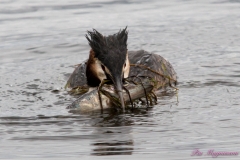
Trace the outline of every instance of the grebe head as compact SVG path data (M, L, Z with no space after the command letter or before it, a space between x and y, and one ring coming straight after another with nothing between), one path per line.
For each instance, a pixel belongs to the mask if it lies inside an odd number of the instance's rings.
M128 58L127 49L127 41L128 37L127 26L125 29L121 30L117 33L112 35L106 36L104 36L96 30L94 28L93 31L88 31L88 35L86 35L87 41L88 39L89 44L94 52L94 55L98 62L100 64L98 69L100 69L101 65L101 69L104 73L107 79L110 79L113 83L116 90L119 96L122 108L126 107L125 106L123 98L122 87L123 89L123 78L127 78L129 73L130 66Z

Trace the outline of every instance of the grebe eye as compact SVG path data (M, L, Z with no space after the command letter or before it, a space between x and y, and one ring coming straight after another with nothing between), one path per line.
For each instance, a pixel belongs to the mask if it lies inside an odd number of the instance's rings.
M105 71L105 68L102 64L101 66L103 71Z

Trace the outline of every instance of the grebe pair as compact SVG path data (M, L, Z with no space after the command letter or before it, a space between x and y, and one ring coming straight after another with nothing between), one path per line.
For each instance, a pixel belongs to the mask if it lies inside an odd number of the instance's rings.
M176 84L177 80L176 72L174 70L171 64L162 57L156 54L150 53L143 50L137 51L128 51L127 46L128 33L127 28L121 30L117 33L109 36L104 36L96 30L88 31L86 37L91 47L88 60L77 67L70 77L68 81L66 86L70 88L85 87L100 87L106 80L112 82L117 93L119 97L122 109L125 110L125 104L123 96L123 88L124 80L129 77L146 77L150 77L156 81L155 90L161 87L165 87L167 85L171 85Z

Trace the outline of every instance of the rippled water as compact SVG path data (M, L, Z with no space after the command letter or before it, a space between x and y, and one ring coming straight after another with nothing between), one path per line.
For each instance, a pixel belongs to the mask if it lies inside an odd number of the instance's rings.
M41 1L19 0L0 0L0 7L0 138L0 159L67 159L121 159L125 158L130 159L213 159L210 155L191 156L192 151L197 148L205 153L210 149L217 151L240 152L240 108L240 7L240 0L203 0L199 1L183 0L160 1L128 0L111 1L105 0L98 1L94 0L88 1L63 0L55 1L51 0ZM127 25L129 30L128 50L135 50L144 49L161 55L170 61L178 74L179 84L178 101L175 93L165 93L159 99L158 105L149 110L142 110L131 113L119 114L106 112L102 114L97 112L89 115L81 115L68 113L66 106L75 100L62 89L75 64L80 63L88 57L89 47L85 38L86 31L95 28L107 35L114 33ZM239 156L219 156L220 159L239 159ZM60 92L51 92L56 89L60 89Z

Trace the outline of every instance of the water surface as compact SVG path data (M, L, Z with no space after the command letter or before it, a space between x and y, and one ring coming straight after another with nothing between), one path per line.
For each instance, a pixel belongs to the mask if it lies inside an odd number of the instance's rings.
M197 148L206 153L211 149L218 151L240 152L240 117L240 45L240 0L203 0L199 1L183 0L159 1L129 0L117 1L103 0L79 1L71 0L67 1L61 0L57 1L3 0L0 3L0 135L0 159L97 159L147 159L213 159L208 155L190 157L193 150ZM178 101L175 93L169 92L159 97L158 104L149 110L141 110L130 113L120 114L105 112L101 114L97 112L87 115L72 114L65 108L75 99L62 90L67 78L77 64L88 58L89 47L85 38L86 31L95 28L106 35L114 33L128 25L129 35L128 50L137 50L142 49L159 54L169 60L174 67L179 77L179 84ZM239 159L239 156L219 156L220 159ZM61 92L51 92L57 89Z

